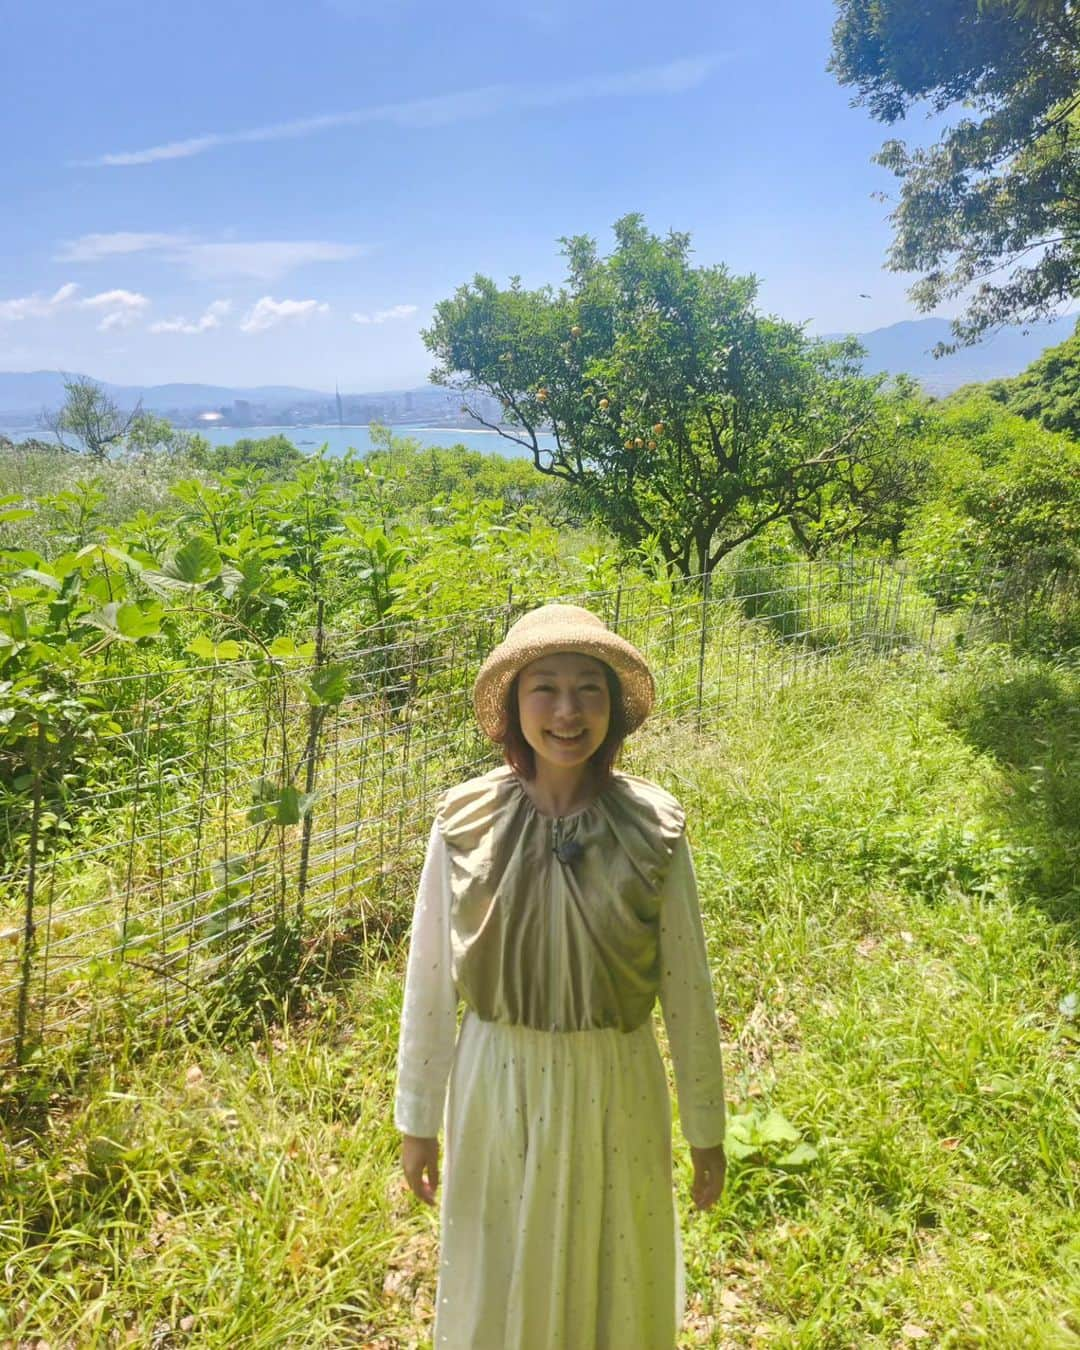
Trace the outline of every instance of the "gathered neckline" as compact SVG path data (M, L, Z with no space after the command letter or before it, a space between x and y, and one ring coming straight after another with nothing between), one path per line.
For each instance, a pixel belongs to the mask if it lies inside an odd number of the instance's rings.
M509 779L521 796L535 814L542 819L554 821L565 821L574 819L595 808L600 800L614 786L615 776L585 804L567 813L558 815L545 812L538 807L525 787L521 779L513 770L508 768Z

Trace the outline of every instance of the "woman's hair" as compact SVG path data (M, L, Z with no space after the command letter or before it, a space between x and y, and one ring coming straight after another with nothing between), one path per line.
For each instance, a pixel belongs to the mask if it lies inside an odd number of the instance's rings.
M617 675L605 662L599 662L603 667L609 695L610 712L608 729L603 741L590 757L589 764L597 788L602 789L610 780L615 763L626 736L626 728L621 687ZM506 730L501 742L505 762L520 777L530 782L536 775L536 754L522 732L518 704L519 673L514 678L507 691L507 713Z

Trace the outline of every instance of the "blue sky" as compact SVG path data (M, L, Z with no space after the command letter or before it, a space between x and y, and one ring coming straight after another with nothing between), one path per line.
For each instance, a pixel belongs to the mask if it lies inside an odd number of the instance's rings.
M531 285L563 280L558 237L588 232L610 247L612 222L628 211L642 212L653 231L689 230L697 259L759 276L761 310L808 323L812 332L863 331L917 316L904 292L911 279L884 271L889 206L872 197L894 183L870 158L886 135L825 70L834 8L827 0L781 0L757 6L633 0L472 0L464 5L424 0L140 0L96 0L89 5L8 0L0 81L5 147L0 238L0 370L74 369L113 382L285 383L357 391L424 383L432 364L418 335L436 303L478 272ZM914 141L928 136L921 118L900 131Z

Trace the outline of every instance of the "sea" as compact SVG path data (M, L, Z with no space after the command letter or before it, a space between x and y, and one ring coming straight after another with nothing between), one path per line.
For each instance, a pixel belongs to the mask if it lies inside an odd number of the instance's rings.
M340 426L335 424L323 426L265 426L245 428L215 427L194 429L213 445L229 445L241 439L261 439L281 434L306 453L317 453L324 445L329 455L343 455L351 448L362 454L373 447L368 425ZM444 447L460 445L486 453L492 453L507 457L530 458L528 450L496 432L485 430L400 425L391 428L393 435L414 440L425 447ZM18 441L33 437L44 440L51 439L50 433L35 427L7 426L0 422L0 435ZM554 437L541 434L538 439L543 449L554 449Z

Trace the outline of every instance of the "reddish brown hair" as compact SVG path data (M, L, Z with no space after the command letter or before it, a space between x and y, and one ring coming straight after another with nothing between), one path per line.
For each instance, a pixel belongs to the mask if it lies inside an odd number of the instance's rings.
M609 782L618 756L626 736L626 729L621 686L616 674L605 662L599 662L603 667L609 695L610 712L608 729L604 739L588 761L596 788L603 789ZM518 704L519 675L516 675L508 688L506 730L501 742L505 762L520 777L530 782L536 775L536 759L534 750L525 738L521 727Z

